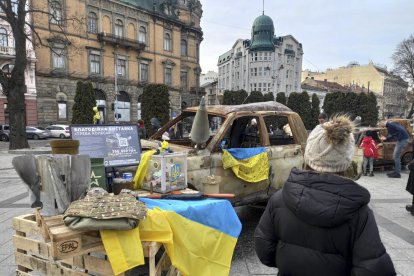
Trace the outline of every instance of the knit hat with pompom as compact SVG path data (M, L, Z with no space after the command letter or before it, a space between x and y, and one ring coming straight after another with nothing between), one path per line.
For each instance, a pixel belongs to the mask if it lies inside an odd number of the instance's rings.
M314 170L320 172L343 172L350 166L354 153L355 143L353 133L353 125L348 116L338 116L325 123L316 127L310 134L307 141L304 158L306 164Z

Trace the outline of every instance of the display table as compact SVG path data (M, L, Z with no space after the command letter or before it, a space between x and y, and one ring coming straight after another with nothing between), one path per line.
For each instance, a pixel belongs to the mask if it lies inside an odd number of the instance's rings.
M45 275L114 275L110 264L108 260L98 231L73 231L64 225L61 215L49 217L42 217L38 214L29 214L12 218L13 229L16 231L13 237L13 243L15 250L15 257L18 275L28 275L29 271L39 272ZM168 271L169 275L179 275L179 272L172 266L167 254L164 252L158 261L155 257L157 253L164 251L161 243L155 242L142 242L144 256L148 258L148 273L150 276L161 275L162 271Z
M170 275L177 275L177 269L187 275L228 275L230 268L232 256L242 225L229 201L216 199L190 200L159 200L142 198L149 209L146 218L140 222L138 228L129 231L134 231L142 243L144 256L149 258L149 275L160 275L162 271L169 271ZM74 231L63 224L62 216L42 217L38 215L26 215L13 218L13 227L16 231L13 241L16 252L16 262L19 272L39 271L47 275L56 275L60 271L59 275L85 275L96 273L103 275L113 275L114 263L107 260L110 252L105 251L101 237L98 231ZM158 262L155 256L162 248L166 248Z

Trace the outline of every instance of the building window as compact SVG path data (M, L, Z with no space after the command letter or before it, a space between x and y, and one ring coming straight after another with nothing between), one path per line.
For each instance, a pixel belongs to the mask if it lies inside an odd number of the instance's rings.
M198 61L199 58L199 56L200 52L199 54L200 48L199 50L199 45L200 44L196 43L196 58Z
M63 102L58 102L58 120L67 120L67 103L62 101Z
M118 58L117 61L117 75L120 77L126 77L126 61L127 60Z
M165 84L168 85L172 85L172 68L170 67L166 67L165 70Z
M66 50L64 45L62 44L55 44L53 48L51 49L52 53L52 68L55 69L66 69Z
M7 64L3 66L1 70L5 73L10 74L11 74L12 71L14 67L14 64Z
M100 54L96 53L91 53L90 56L90 73L93 74L101 74L101 69L100 71L101 65L101 59Z
M123 37L123 24L122 20L118 19L115 22L115 36Z
M188 87L188 72L186 70L182 70L180 76L180 80L181 88L187 89Z
M88 15L88 32L91 33L97 33L97 16L95 12L90 12Z
M181 56L187 56L187 41L184 39L182 39L181 42Z
M171 51L172 47L171 46L172 41L171 40L171 35L169 33L165 33L164 36L164 50L167 51Z
M62 23L62 6L59 2L55 1L51 2L50 3L50 11L49 9L50 15L50 23L55 24L61 25Z
M147 63L141 62L140 65L140 81L143 82L148 82L149 80L148 76L149 66Z
M146 38L147 32L145 27L143 26L142 26L139 28L138 41L142 43L146 43Z
M3 28L0 28L0 46L8 46L8 39L7 30Z

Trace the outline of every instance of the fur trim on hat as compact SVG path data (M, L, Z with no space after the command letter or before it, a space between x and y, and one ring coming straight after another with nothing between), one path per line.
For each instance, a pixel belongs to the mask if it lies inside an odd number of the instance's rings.
M353 157L355 144L353 134L353 125L349 117L341 115L333 118L322 125L318 125L310 134L307 141L304 158L307 165L313 169L320 172L341 172L346 170L350 166Z

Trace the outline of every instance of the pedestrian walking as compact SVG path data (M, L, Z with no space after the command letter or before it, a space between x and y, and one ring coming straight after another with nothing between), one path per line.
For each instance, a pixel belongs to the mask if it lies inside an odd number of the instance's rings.
M387 121L385 124L388 132L388 136L386 137L382 136L381 139L383 141L396 141L396 143L393 154L394 164L394 171L390 173L387 173L387 176L391 178L401 178L400 172L401 170L401 153L407 144L409 136L405 128L400 124L396 122ZM384 126L384 122L379 125Z
M353 126L348 117L339 116L317 127L310 133L305 150L305 162L307 170L293 168L283 188L271 197L255 231L255 246L257 254L262 263L268 266L277 267L280 275L333 275L337 276L362 275L395 275L394 266L381 241L373 213L368 206L370 195L367 190L350 179L345 177L347 170L351 166L354 152Z
M152 128L152 134L159 130L160 127L161 129L161 124L159 120L156 116L153 116L150 120L150 121Z
M144 123L145 122L141 119L140 118L137 122L138 132L140 140L141 139L145 139L147 138L146 131Z
M410 215L414 215L414 160L413 160L408 164L408 168L410 172L406 187L406 190L413 196L412 203L413 204L407 205L406 206L406 210L412 214Z
M373 165L374 159L377 160L378 158L378 150L375 142L372 136L373 136L371 131L367 131L365 136L362 141L360 146L363 150L364 155L363 158L363 170L364 176L367 176L367 166L369 162L369 174L371 177L374 176L373 169Z

